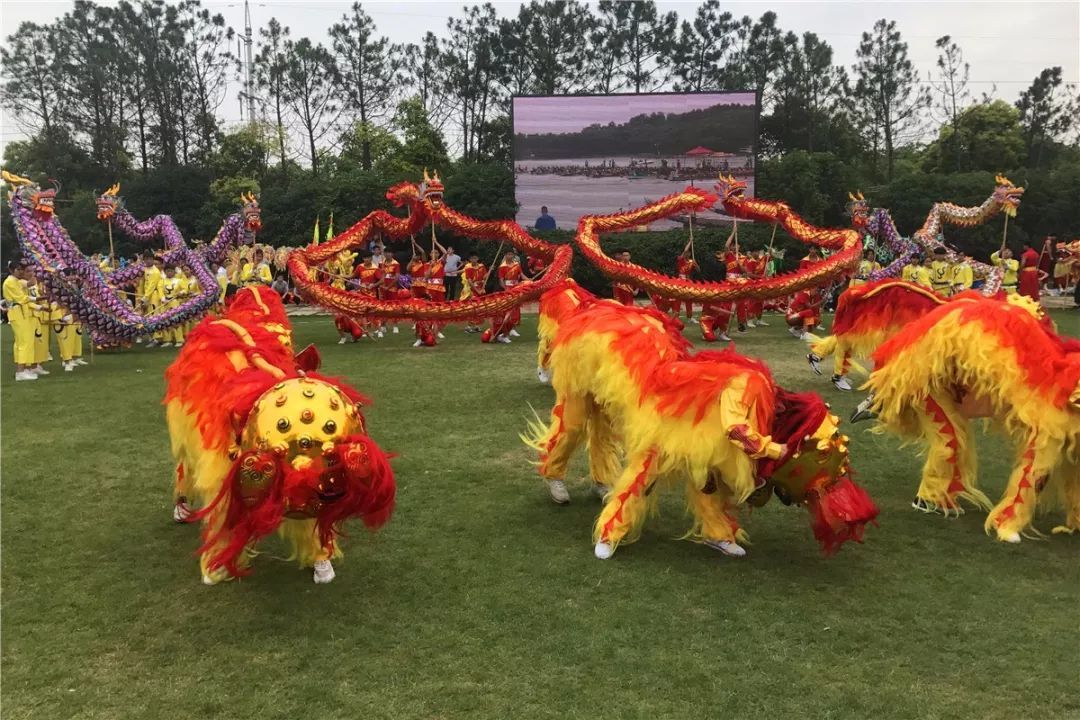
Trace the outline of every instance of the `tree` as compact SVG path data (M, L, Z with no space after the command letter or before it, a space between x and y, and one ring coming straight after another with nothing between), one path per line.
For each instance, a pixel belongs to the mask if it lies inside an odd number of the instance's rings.
M15 33L7 38L6 47L0 48L0 61L6 81L3 86L3 104L13 111L16 119L29 131L50 136L62 125L61 110L66 105L66 98L63 94L63 85L56 81L62 71L62 53L55 28L26 22L20 25Z
M222 135L217 151L209 159L209 165L218 177L237 176L252 178L261 178L266 174L271 145L269 128L262 124L248 123L231 132Z
M493 5L488 3L482 6L473 6L465 10L464 17L453 17L448 20L447 27L449 37L444 38L439 58L442 63L449 97L453 97L456 104L454 109L461 135L462 158L473 161L477 156L481 133L486 123L489 110L494 103L496 90L494 83L498 76L494 60L494 51L498 41L497 33L498 21Z
M660 89L668 80L675 38L677 18L675 12L659 13L654 0L640 0L635 2L617 3L613 11L618 21L617 25L624 37L625 57L622 73L630 87L637 93Z
M723 85L722 66L729 48L733 45L734 22L731 13L719 11L719 0L707 0L698 7L693 23L684 20L681 25L678 42L674 46L672 57L673 73L678 80L674 88L679 91L719 90Z
M874 162L878 157L878 138L883 140L888 179L892 178L897 146L917 131L919 111L928 103L927 94L918 88L916 73L907 53L907 44L903 42L894 22L881 19L876 22L872 32L863 32L857 52L855 97L862 108L864 121L869 122L874 144Z
M769 10L755 23L745 16L734 26L734 44L729 63L724 70L727 87L745 89L757 89L765 102L770 97L771 83L780 68L788 47L783 33L777 24L777 15Z
M450 162L445 141L439 132L431 124L419 99L415 97L399 103L395 117L394 124L403 137L402 149L399 155L402 162L411 167L413 176L425 167L435 169L450 167Z
M230 45L235 34L231 27L226 26L222 14L211 15L207 9L200 9L198 0L186 0L178 6L180 28L184 34L184 41L180 47L180 65L193 105L193 130L200 150L205 157L213 150L218 132L217 110L225 96L227 68L237 60L230 52Z
M275 18L271 18L266 28L260 29L261 43L257 54L253 61L255 80L258 87L268 95L268 101L274 113L274 124L280 167L284 170L286 163L286 139L285 114L290 101L287 79L289 64L287 49L289 42L289 27L282 27Z
M338 73L333 57L324 46L314 44L306 37L297 42L287 41L285 45L288 60L284 80L289 106L296 117L307 141L313 175L319 175L319 153L317 145L332 128L341 110L335 99L338 80Z
M623 15L617 12L618 4L609 0L602 0L599 4L599 15L594 20L593 28L588 37L589 42L588 47L590 90L605 94L616 92L624 87L625 80L619 74L626 55L626 35L623 31Z
M445 101L445 82L444 67L440 59L440 51L438 38L433 32L427 31L420 45L408 44L404 47L405 69L404 84L413 91L423 104L433 127L442 128L449 114L449 103Z
M931 108L938 110L938 121L955 124L960 113L969 97L967 89L970 67L964 60L962 51L948 34L936 39L935 46L939 51L937 62L938 76L936 80L931 77L931 86L935 94L939 96L938 105Z
M364 126L373 126L383 116L402 83L398 71L401 49L389 43L388 38L375 36L376 26L358 3L353 3L351 15L343 15L343 21L331 27L330 34L340 75L340 84L346 98L345 105ZM371 170L371 149L366 139L361 139L361 164L364 170Z
M1020 122L1023 127L1029 162L1033 167L1039 167L1045 153L1045 148L1068 132L1075 122L1076 107L1062 89L1062 67L1045 68L1033 81L1030 87L1021 93L1016 105L1020 113Z
M588 48L582 41L592 30L594 21L586 6L574 0L531 0L528 5L522 5L518 15L517 24L522 33L524 56L530 59L532 82L535 92L548 95L571 93L584 88L588 66Z
M1000 99L990 103L975 105L961 111L955 122L941 126L938 139L927 148L925 165L928 170L945 173L978 171L1001 172L1011 170L1020 166L1024 158L1025 146L1019 110Z

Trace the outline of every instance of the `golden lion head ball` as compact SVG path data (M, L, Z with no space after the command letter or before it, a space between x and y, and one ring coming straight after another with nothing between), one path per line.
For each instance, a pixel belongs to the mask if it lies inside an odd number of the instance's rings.
M848 474L848 437L839 432L839 418L831 413L827 413L821 424L810 437L804 439L797 453L775 469L770 479L779 498L787 504L800 504L805 501L808 491L826 486Z
M304 377L287 380L277 384L261 397L252 410L243 434L244 445L270 451L281 455L296 468L300 469L333 448L335 442L350 435L364 432L362 417L358 409L342 391L327 382Z

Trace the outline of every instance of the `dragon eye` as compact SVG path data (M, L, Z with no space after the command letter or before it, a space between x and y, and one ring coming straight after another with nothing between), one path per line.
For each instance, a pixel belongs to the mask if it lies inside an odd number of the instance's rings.
M281 432L285 432L290 429L291 425L290 421L286 418L282 418L277 421L276 425L277 429Z

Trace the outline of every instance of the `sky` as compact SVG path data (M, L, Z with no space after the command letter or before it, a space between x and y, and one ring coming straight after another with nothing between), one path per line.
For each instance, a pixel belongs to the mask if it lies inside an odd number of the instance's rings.
M515 98L513 105L515 133L572 133L594 124L623 123L636 116L648 113L682 113L721 104L736 105L755 105L756 93L728 93L727 94L673 95L660 94L617 97L527 97Z
M777 13L780 27L800 34L811 30L834 48L834 62L851 68L861 32L869 30L879 17L894 20L909 48L909 56L924 81L933 69L937 55L934 40L947 32L961 47L971 68L971 91L976 98L985 92L1012 102L1043 68L1062 65L1064 79L1076 88L1080 75L1080 2L1073 0L1058 2L1017 1L1013 2L826 2L721 2L723 8L737 17L748 15L755 19L770 9ZM396 43L419 42L426 30L444 36L447 19L460 12L465 0L449 2L363 2L364 10L372 17L379 31ZM327 28L339 20L352 3L327 0L286 0L251 3L253 34L273 16L291 29L293 35L327 43ZM74 3L62 0L0 0L0 37L5 39L24 21L48 23L71 9ZM244 20L243 2L208 1L202 5L223 16L230 25L242 34ZM228 127L241 121L239 94L241 82L233 82L218 112ZM659 1L661 11L675 10L682 19L691 19L699 3ZM5 117L0 117L0 153L4 142L20 139L23 134ZM493 2L500 16L516 15L519 3Z

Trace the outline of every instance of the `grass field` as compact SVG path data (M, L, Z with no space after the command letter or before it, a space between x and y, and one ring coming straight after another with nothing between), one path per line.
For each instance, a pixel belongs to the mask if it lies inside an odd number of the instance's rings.
M770 718L1080 718L1080 537L1062 537L1007 546L983 535L981 512L950 521L910 509L922 462L914 450L859 426L851 428L853 465L881 508L880 525L830 559L822 558L803 511L772 503L746 519L751 555L738 561L676 538L688 527L681 498L668 495L642 539L604 563L593 558L589 532L599 503L588 495L580 459L571 475L575 501L565 508L552 505L519 438L530 404L546 415L552 392L534 379L535 319L527 317L522 339L511 346L485 346L454 328L438 349L411 349L409 335L339 347L329 318L297 320L297 345L319 342L326 372L342 375L376 400L368 415L373 436L397 457L398 509L390 524L374 537L356 528L331 586L316 586L269 541L250 578L214 587L202 586L195 557L198 530L170 522L172 470L162 406L163 371L176 351L140 349L97 355L92 366L29 383L13 383L6 363L2 390L3 718L132 718ZM776 322L737 342L743 353L764 357L789 389L819 389L846 419L860 395L841 395L807 370L800 346ZM1012 449L997 437L980 440L983 486L995 500L1004 486ZM1065 333L1080 333L1076 312L1054 315ZM3 353L10 353L10 328L3 327ZM1047 531L1056 518L1041 518L1036 525Z

